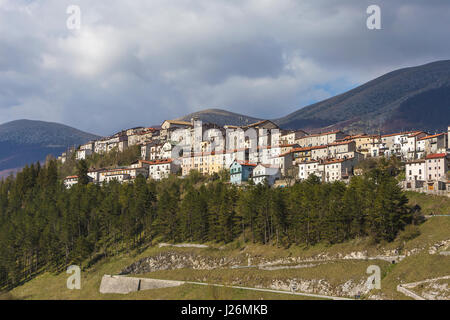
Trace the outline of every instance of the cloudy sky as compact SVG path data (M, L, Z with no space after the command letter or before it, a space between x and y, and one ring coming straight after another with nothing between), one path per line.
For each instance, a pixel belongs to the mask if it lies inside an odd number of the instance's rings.
M257 117L272 118L283 116L304 106L345 91L394 69L450 58L449 23L450 1L446 0L218 0L0 0L0 123L22 118L61 122L96 134L109 134L123 128L141 125L152 125L206 108L220 108ZM368 30L366 7L374 3L381 7L381 30ZM77 5L81 10L81 26L79 30L68 29L67 7Z

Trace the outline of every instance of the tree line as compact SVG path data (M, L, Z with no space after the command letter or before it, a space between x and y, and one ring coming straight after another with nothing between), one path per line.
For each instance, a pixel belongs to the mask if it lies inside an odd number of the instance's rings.
M376 242L393 240L399 231L414 221L414 214L407 204L408 200L399 187L397 181L388 171L377 168L370 170L362 176L353 177L348 185L341 182L323 183L313 176L288 188L271 188L266 185L248 185L243 188L228 184L227 172L205 177L195 171L183 179L173 176L158 182L138 176L134 182L121 184L115 181L101 185L89 183L86 178L87 166L82 160L78 165L79 183L67 190L58 176L58 165L54 159L42 166L38 163L25 168L14 177L10 177L0 182L0 285L14 286L42 270L59 271L73 263L93 263L102 257L109 256L156 241L229 243L234 240L287 247L293 245L311 246L320 242L332 244L342 242L359 237L370 237Z

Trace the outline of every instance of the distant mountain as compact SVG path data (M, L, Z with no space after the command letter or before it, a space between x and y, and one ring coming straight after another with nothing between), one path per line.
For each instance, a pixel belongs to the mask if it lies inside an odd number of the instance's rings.
M216 123L221 126L228 125L234 125L238 126L256 122L262 119L252 117L245 115L235 113L220 109L208 109L189 114L183 117L177 119L175 120L189 121L193 118L196 117L204 122Z
M406 68L391 72L345 93L300 109L295 112L274 121L283 128L290 129L300 128L313 131L318 128L337 129L342 129L352 132L390 132L410 129L433 130L445 130L450 123L450 59L431 63L416 67Z
M90 140L98 139L99 136L81 131L65 125L50 122L27 120L17 120L0 125L0 176L3 176L28 164L39 161L45 160L46 156L50 154L56 156L62 153L70 146L77 146Z
M284 117L272 120L284 129L304 129L311 132L339 129L352 133L363 132L371 133L380 132L388 133L396 131L419 129L433 132L437 130L446 130L450 122L450 60L443 60L415 67L405 68L394 71L377 78L349 91L320 102L304 107ZM221 125L243 125L261 120L262 119L234 113L219 109L207 109L176 119L190 121L192 117L197 117L205 122L212 122Z

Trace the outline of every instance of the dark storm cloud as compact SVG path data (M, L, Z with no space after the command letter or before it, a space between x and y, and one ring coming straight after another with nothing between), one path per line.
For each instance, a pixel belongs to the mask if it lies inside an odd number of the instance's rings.
M62 122L94 133L107 134L125 127L159 124L163 119L174 118L203 108L218 107L259 117L279 117L314 101L323 99L397 68L449 58L450 46L448 39L450 2L446 0L419 1L356 0L340 1L310 0L248 0L244 1L216 0L161 0L125 2L121 1L53 0L42 1L0 0L0 123L19 118L28 118ZM382 30L367 30L366 25L366 7L372 4L380 5L382 15ZM66 29L66 7L79 4L82 14L82 24L79 32Z

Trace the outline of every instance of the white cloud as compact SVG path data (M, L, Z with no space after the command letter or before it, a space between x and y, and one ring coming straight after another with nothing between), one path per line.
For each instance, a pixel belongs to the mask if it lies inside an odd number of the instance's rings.
M258 117L279 117L311 102L325 98L395 68L447 58L450 47L447 38L450 3L436 0L426 1L412 0L405 4L381 0L383 31L367 31L365 10L372 1L278 0L161 0L124 2L117 0L102 1L74 0L0 0L0 123L22 117L63 122L90 131L106 134L127 126L158 124L164 119L177 117L203 108L218 107ZM73 31L66 29L66 7L73 4L79 5L82 13L81 31Z

